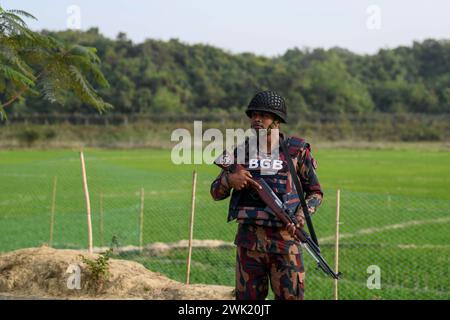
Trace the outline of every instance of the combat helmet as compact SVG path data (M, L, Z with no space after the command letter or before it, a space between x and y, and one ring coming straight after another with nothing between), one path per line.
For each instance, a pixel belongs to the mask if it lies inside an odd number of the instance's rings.
M287 115L287 110L285 101L283 97L277 93L273 91L263 91L258 93L253 97L248 106L246 112L247 116L251 117L252 110L253 111L269 112L278 116L281 120L281 122L286 123Z

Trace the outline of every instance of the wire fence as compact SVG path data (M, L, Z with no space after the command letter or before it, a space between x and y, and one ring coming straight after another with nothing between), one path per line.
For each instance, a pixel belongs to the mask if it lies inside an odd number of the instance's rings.
M158 133L154 132L148 137L148 129L157 128L160 134L177 123L179 127L192 126L194 121L201 121L206 126L225 129L231 127L248 127L243 111L230 114L219 112L176 114L83 114L10 114L5 121L0 121L0 146L9 147L51 146L55 147L71 146L75 143L92 146L140 146L145 141L154 143L153 138ZM325 141L339 141L343 140L392 142L399 141L440 141L444 142L450 140L450 114L424 114L402 113L398 114L384 113L354 114L292 113L286 126L286 133L302 131L306 136Z
M339 299L450 299L450 234L450 201L384 194L363 193L341 190L340 204L339 269L345 275L339 282ZM112 246L116 258L135 260L148 268L181 282L186 282L189 230L192 195L192 168L176 168L148 162L152 155L142 158L139 152L114 151L101 153L86 152L86 166L91 208L94 252L103 252ZM0 168L0 251L4 252L47 244L58 249L88 249L86 206L83 190L79 154L71 151L61 151L56 153L34 152L32 157L22 157L8 161ZM218 284L234 286L235 266L235 249L233 242L237 225L226 222L228 200L214 202L209 193L210 184L217 174L217 168L198 167L190 276L190 283ZM325 189L325 201L313 219L318 234L323 256L334 267L336 216L336 190ZM334 299L334 282L319 270L305 251L306 281L306 299Z

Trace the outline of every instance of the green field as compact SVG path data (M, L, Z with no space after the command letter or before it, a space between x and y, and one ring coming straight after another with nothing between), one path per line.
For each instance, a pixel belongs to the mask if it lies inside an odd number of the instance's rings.
M319 164L318 173L325 195L325 201L314 220L325 258L332 264L334 259L335 197L336 189L341 189L341 234L340 269L345 275L340 284L340 299L449 299L450 223L450 152L443 150L411 149L391 150L360 150L327 148L313 150ZM168 150L97 150L85 150L94 234L94 246L109 246L113 237L117 238L120 246L139 245L140 189L145 191L144 244L159 242L167 243L187 239L191 201L192 169L198 172L194 238L233 241L236 224L226 224L227 201L214 202L209 195L209 185L219 170L211 165L173 165ZM76 151L61 150L57 151L0 151L0 252L35 246L49 242L53 187L56 176L55 220L52 246L58 248L86 248L87 242L85 206L80 171L79 155ZM234 285L234 249L200 249L194 248L190 282ZM122 254L123 258L139 261L154 271L158 271L180 281L185 280L187 250L179 249L155 256L134 253ZM331 299L333 295L333 281L314 268L314 261L305 255L307 271L307 299ZM369 290L366 285L369 265L378 265L381 270L381 289Z

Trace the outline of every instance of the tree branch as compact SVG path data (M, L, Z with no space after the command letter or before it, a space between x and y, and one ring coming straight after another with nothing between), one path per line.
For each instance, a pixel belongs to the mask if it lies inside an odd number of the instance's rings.
M2 105L1 104L2 109L3 109L13 103L23 95L29 88L25 86L15 95L9 100ZM50 63L36 76L35 81L36 81L40 78L47 69L50 64ZM64 59L69 53L69 51L66 51L62 57Z
M14 102L22 96L29 88L27 87L23 87L23 89L19 92L12 98L3 104L1 107L4 108L8 106Z

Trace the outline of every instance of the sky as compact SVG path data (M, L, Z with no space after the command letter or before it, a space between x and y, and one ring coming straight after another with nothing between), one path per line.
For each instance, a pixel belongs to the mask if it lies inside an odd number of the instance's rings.
M98 27L101 33L110 38L115 38L119 32L123 32L136 44L148 39L168 40L174 38L189 44L201 43L216 46L233 53L250 52L261 55L270 56L282 55L289 48L329 48L338 46L360 54L373 54L383 48L392 48L402 45L410 46L415 41L422 41L427 38L442 39L450 39L450 0L340 0L272 0L228 0L224 1L210 0L82 0L0 0L0 5L5 9L22 9L36 16L39 21L27 20L28 25L34 30L46 29L51 30L79 29L86 30L92 27Z

